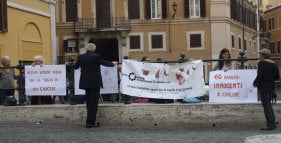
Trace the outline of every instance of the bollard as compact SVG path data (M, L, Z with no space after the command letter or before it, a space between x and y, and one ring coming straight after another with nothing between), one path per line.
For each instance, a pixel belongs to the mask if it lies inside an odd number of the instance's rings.
M185 54L181 53L183 54L180 54L179 63L189 62L188 61L188 59L187 59Z
M69 67L70 71L69 82L69 87L70 93L69 95L70 105L74 105L78 104L76 102L75 96L74 81L74 59L72 58L68 61L70 61L70 65L69 63L70 69Z
M241 64L240 69L244 69L245 67L245 62L247 61L247 57L243 56L246 54L243 52L241 52L239 53L240 57L238 57L238 62L242 63Z

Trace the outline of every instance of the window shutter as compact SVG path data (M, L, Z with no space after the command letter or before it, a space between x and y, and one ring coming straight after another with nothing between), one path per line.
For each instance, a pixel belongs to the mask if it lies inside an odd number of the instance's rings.
M141 49L140 44L140 36L132 36L128 37L130 38L130 49Z
M201 43L201 34L190 34L190 48L201 47L202 46Z
M152 44L152 49L159 49L163 48L163 36L161 35L152 35L151 38L152 43L151 46Z
M147 19L151 19L151 11L150 0L146 0L145 2L146 16Z
M206 4L205 0L200 0L200 13L201 17L206 17Z
M8 26L7 11L7 0L1 0L0 3L0 31L5 32L9 31L8 30Z
M189 18L190 14L189 13L189 0L184 0L184 14L185 18Z
M63 42L63 46L65 54L67 51L68 53L68 40L64 40Z
M162 19L166 19L167 17L167 0L162 0Z
M275 28L275 26L274 23L275 25L274 19L273 17L272 20L272 30L276 29Z
M69 22L76 22L78 20L77 5L77 0L67 0L65 1L66 9L66 21Z
M139 0L128 0L128 13L129 19L140 19Z
M277 46L278 50L277 48L279 54L281 51L280 47L281 49L280 45L281 47L280 43L281 45L281 41L279 41L277 42Z

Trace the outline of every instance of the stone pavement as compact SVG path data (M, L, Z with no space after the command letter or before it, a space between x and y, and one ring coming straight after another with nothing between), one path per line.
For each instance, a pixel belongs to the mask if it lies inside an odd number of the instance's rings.
M260 131L258 127L245 127L241 128L235 127L226 127L228 128L217 127L199 128L201 127L179 128L171 128L149 127L145 128L133 127L125 127L103 126L99 128L86 129L83 125L60 124L49 124L41 123L43 124L29 123L15 123L17 124L8 123L4 124L0 123L0 143L276 143L281 142L281 131L280 127L274 131Z

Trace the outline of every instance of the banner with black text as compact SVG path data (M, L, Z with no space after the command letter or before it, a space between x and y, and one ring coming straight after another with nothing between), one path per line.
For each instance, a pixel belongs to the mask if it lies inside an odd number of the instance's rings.
M170 65L162 63L153 63L139 62L131 60L125 60L122 65L121 84L121 92L128 95L140 97L154 98L167 99L180 99L201 96L205 93L205 87L203 75L203 64L201 60L187 62L185 63L179 63Z

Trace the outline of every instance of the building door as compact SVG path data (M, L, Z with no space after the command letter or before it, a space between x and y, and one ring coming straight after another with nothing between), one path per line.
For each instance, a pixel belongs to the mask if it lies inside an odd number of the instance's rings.
M101 29L104 28L109 28L111 27L111 23L110 8L110 0L96 0L96 16L97 28Z
M119 61L119 57L118 44L118 40L115 38L95 38L90 40L89 43L94 43L96 46L96 53L100 55L103 58L109 61Z

